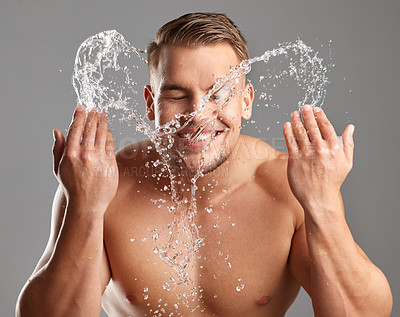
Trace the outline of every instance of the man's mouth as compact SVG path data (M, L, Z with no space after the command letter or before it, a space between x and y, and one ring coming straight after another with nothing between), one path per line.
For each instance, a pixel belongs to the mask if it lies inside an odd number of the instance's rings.
M184 146L191 148L196 149L202 148L206 146L212 141L213 141L227 129L211 129L204 127L198 127L200 128L188 130L178 133L178 135L183 141Z

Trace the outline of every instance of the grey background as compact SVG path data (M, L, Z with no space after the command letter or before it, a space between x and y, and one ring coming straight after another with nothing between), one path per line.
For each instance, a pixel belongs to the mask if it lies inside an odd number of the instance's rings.
M0 282L0 316L13 316L17 295L36 264L46 244L49 232L51 203L57 183L52 174L52 128L67 128L76 99L70 80L76 50L84 39L106 29L117 29L138 47L144 47L152 39L157 28L169 20L187 12L198 11L225 12L238 24L248 39L251 56L259 55L266 50L276 47L277 43L295 40L298 36L317 49L331 40L332 55L335 66L331 73L325 109L340 134L348 122L355 123L355 164L343 187L347 220L355 238L376 265L382 269L391 284L395 303L392 316L400 316L398 300L400 294L398 229L400 217L398 204L399 192L399 142L398 119L400 114L398 101L400 65L398 58L399 50L400 5L397 0L372 1L368 0L346 1L289 0L279 1L168 1L112 1L2 0L0 4L0 101L1 105L0 126L0 173L1 177L0 250L1 261ZM302 292L287 316L293 317L312 316L311 300ZM280 125L275 124L266 138L275 142L277 147L281 147L282 134ZM264 111L261 119L269 121L271 112Z

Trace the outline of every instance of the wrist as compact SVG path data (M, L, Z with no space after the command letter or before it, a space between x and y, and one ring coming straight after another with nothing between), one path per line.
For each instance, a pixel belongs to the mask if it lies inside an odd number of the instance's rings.
M320 199L310 200L303 204L302 205L304 211L305 219L307 225L309 229L313 228L313 231L319 228L328 231L344 227L347 227L346 222L343 203L342 198L340 192L329 195L329 197L321 197Z
M95 218L101 218L102 219L104 214L108 207L108 204L92 200L87 199L83 197L71 197L67 199L67 211L70 213L75 213L89 216Z
M328 212L333 212L339 209L343 209L343 202L340 190L333 190L335 191L330 190L323 194L317 196L312 194L306 199L300 202L305 212L311 214L315 214L315 213L319 214L323 211Z

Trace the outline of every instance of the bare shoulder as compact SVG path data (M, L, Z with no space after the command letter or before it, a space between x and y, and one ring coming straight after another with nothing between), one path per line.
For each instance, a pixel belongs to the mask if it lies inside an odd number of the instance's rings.
M144 165L154 154L154 144L148 139L144 139L146 140L139 141L128 145L121 149L116 152L116 156L117 162L120 167L137 166Z
M275 149L270 145L266 142L260 139L253 137L245 135L241 135L241 143L240 147L242 152L244 152L243 156L247 157L251 161L253 166L257 168L257 171L261 171L264 169L269 169L273 172L273 169L279 169L279 175L284 171L286 179L286 170L288 157L287 153L281 152ZM268 174L262 173L262 174L256 176L265 176ZM271 172L268 175L272 176Z
M160 158L155 150L154 145L149 139L146 139L141 141L130 144L121 149L116 152L116 157L119 173L119 182L117 192L107 211L106 215L112 214L113 210L130 201L127 197L134 198L138 201L142 195L136 196L140 188L140 193L143 194L148 191L155 190L154 177L151 176L160 172L159 167L154 167L153 162Z
M146 163L157 158L155 153L154 146L150 140L146 139L141 141L130 144L121 149L116 152L116 158L119 170L120 181L120 185L124 185L126 181L127 182L132 185L140 178L141 178L148 173L148 165Z
M304 214L300 204L294 196L290 188L287 175L288 154L277 150L264 141L253 137L246 136L246 143L248 148L251 149L250 153L252 153L252 164L254 164L254 176L256 182L263 190L267 194L273 197L281 204L282 209L292 213L295 219L296 229L300 227L304 220Z

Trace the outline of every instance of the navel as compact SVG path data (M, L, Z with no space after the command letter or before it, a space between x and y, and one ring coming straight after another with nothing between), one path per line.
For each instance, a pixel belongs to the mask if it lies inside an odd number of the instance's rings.
M266 305L271 301L272 297L270 296L264 296L260 298L257 302L258 305Z

